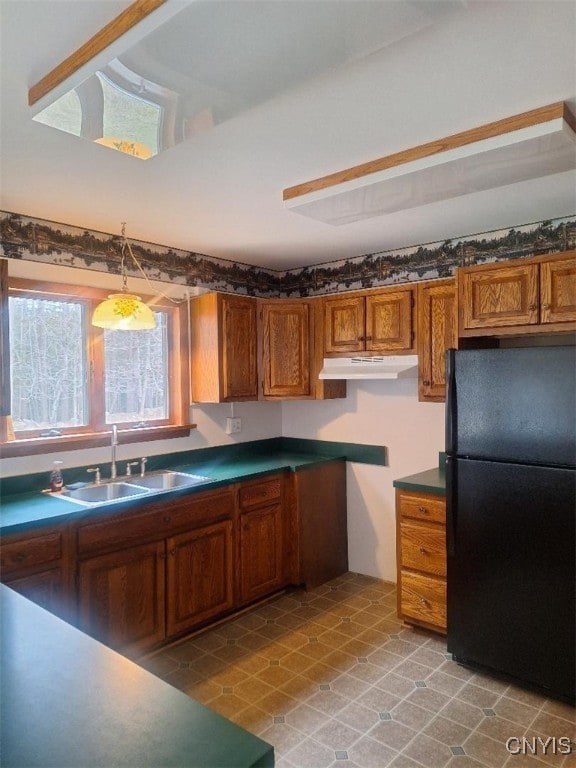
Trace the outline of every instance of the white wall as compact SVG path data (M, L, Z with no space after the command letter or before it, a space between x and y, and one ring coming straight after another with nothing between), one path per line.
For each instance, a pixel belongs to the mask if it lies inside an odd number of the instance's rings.
M408 380L348 382L348 395L346 399L310 402L285 402L282 406L282 432L283 436L384 445L388 450L388 466L383 467L354 463L347 465L349 560L350 570L396 582L394 479L437 466L438 452L444 450L444 404L419 403L417 399L417 379Z

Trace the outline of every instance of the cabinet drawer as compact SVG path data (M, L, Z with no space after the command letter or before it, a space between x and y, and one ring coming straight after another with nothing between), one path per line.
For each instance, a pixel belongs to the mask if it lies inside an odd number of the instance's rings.
M401 612L403 616L418 620L445 629L447 624L446 619L446 583L444 579L401 571Z
M411 518L423 521L429 521L437 523L444 524L446 516L446 504L445 497L426 494L422 494L407 492L402 492L398 494L398 502L400 513L403 518Z
M443 577L446 575L446 560L445 529L439 526L401 522L401 564L403 569L408 568Z
M95 522L82 525L78 530L78 551L81 556L99 551L121 549L133 544L164 538L183 528L190 529L228 517L232 517L234 512L234 497L231 490L227 489L220 492L209 492L148 505L145 511L118 513Z
M0 551L0 562L3 575L22 569L56 561L62 558L63 552L63 539L61 531L53 531L48 533L13 540L9 538L3 539Z
M263 482L240 486L239 499L240 507L244 509L262 505L280 499L282 487L282 477L280 476Z

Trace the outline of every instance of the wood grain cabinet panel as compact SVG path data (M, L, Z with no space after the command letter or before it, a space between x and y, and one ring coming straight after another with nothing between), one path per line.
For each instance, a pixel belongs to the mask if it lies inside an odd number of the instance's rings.
M412 290L399 290L371 294L366 297L366 351L373 352L404 351L412 350L413 345L412 315L413 295Z
M457 275L459 314L459 337L519 335L576 331L576 250L563 253L458 269Z
M208 293L191 300L191 394L193 402L228 402L258 399L257 348L257 300L246 297L217 293Z
M541 323L569 322L576 322L576 254L563 259L542 262L540 269L541 287Z
M279 503L243 512L240 521L240 598L242 603L250 602L283 586L284 581L283 564L282 508Z
M457 346L457 312L455 279L448 279L418 286L418 327L419 387L419 401L444 402L446 394L445 356L446 350Z
M324 299L324 348L326 356L349 356L413 351L414 347L413 310L414 302L414 292L412 288L384 289L346 296Z
M233 564L232 521L226 521L167 539L167 636L178 634L230 610L234 604L233 581Z
M3 535L0 548L0 577L3 583L55 614L67 620L73 619L74 609L73 580L73 570L71 565L69 529L67 525L58 525L29 530L25 532Z
M79 612L80 628L109 646L127 653L137 653L162 642L165 637L165 543L161 541L99 556L79 563Z
M324 303L325 323L325 339L324 346L326 354L339 353L353 353L365 350L365 300L363 296L345 297L325 299Z
M308 398L313 396L311 384L313 316L310 302L302 301L295 302L279 300L271 302L260 302L261 323L262 367L262 393L265 398Z
M396 488L397 584L398 616L407 622L442 632L446 631L446 565L445 498L438 495Z

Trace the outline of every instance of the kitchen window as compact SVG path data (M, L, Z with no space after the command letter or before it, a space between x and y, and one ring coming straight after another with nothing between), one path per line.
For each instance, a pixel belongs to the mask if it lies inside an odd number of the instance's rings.
M3 408L11 418L15 439L6 441L2 451L6 455L19 455L78 447L90 447L108 443L112 423L119 426L122 443L188 434L189 428L185 398L188 392L186 377L185 314L183 307L148 299L156 319L156 329L136 331L105 330L91 326L91 316L97 304L107 296L107 291L14 279L9 282L7 294L8 332L3 335L9 354L3 354L3 364L9 368L4 371L4 389L9 405Z

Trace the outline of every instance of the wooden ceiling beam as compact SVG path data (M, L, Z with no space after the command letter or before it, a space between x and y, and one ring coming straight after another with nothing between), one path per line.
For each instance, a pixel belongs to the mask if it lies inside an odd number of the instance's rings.
M143 19L166 2L166 0L136 0L131 5L101 29L86 42L29 89L28 96L28 102L31 106L70 76Z

